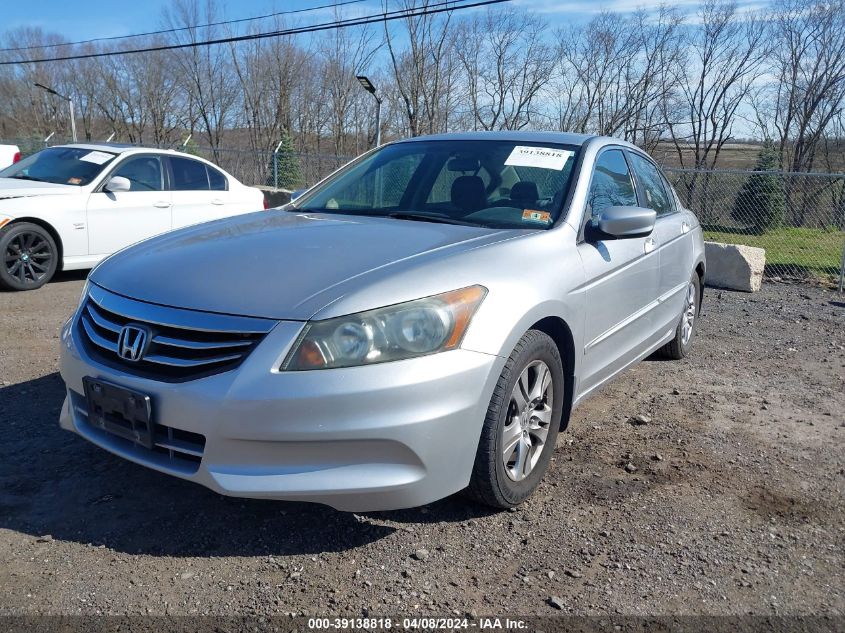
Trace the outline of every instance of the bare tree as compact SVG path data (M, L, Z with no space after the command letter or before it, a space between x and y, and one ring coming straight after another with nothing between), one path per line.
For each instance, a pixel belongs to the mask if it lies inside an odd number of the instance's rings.
M771 48L766 39L765 22L757 15L750 12L738 16L736 3L717 0L705 0L699 11L700 26L692 31L686 43L688 56L684 67L688 70L678 76L677 108L681 118L676 119L667 109L665 113L667 126L681 166L712 170L724 145L731 139L738 110L748 95L753 84L763 71L763 63Z
M212 150L215 161L219 161L219 151L224 133L237 100L236 81L228 51L222 46L196 46L172 51L176 66L183 75L183 89L187 91L187 98L196 114L201 131ZM219 33L215 27L199 28L195 25L219 21L219 10L215 0L207 0L201 5L199 0L176 0L165 12L165 19L170 27L186 29L174 36L178 43L195 43L205 38L212 38Z
M553 65L552 49L544 41L545 24L539 17L522 10L506 9L502 10L488 10L484 15L464 21L458 28L456 39L460 44L454 47L463 69L463 81L467 88L469 107L476 127L487 130L500 129L520 129L530 125L538 96L549 80Z
M400 20L404 31L399 39L391 34L386 21L385 34L391 68L396 89L401 100L407 133L412 136L446 130L455 68L451 55L454 30L451 26L451 12L437 14L417 14ZM430 0L403 0L403 8L407 11L426 9ZM407 42L407 48L399 48Z
M773 35L778 44L772 52L775 63L774 110L771 121L777 132L784 166L790 171L812 171L824 132L840 113L845 102L845 2L838 0L820 2L816 0L781 0L777 6Z
M323 65L322 69L323 87L331 115L329 123L331 137L335 155L342 155L348 152L348 133L353 124L351 117L354 105L366 96L355 78L357 73L368 67L376 50L373 33L367 26L357 29L340 29L328 32L319 43ZM343 17L337 8L333 17L339 20Z

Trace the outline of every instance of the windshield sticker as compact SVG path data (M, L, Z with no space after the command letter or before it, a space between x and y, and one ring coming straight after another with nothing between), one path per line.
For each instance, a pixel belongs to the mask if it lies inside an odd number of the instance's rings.
M81 184L82 180L76 177L72 177L68 179L67 183L73 185L77 185Z
M516 146L504 163L505 165L527 167L534 167L562 171L568 159L573 155L572 151L544 147L524 146Z
M109 153L98 151L92 151L87 154L79 158L79 160L99 165L103 164L114 157L114 155Z
M549 224L551 221L551 215L549 212L529 209L525 209L522 214L522 220L525 222L529 222L545 224Z

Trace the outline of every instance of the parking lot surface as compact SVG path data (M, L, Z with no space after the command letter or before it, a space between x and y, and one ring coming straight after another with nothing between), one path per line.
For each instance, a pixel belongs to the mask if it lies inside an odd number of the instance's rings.
M836 293L798 285L768 284L755 295L707 289L695 352L683 362L648 360L604 388L575 412L569 430L561 434L550 470L536 495L514 512L494 512L455 496L420 509L353 515L314 505L232 499L118 459L56 426L64 389L57 372L59 328L77 304L84 276L65 274L39 291L0 294L0 614L302 614L306 615L453 614L845 614L845 299Z

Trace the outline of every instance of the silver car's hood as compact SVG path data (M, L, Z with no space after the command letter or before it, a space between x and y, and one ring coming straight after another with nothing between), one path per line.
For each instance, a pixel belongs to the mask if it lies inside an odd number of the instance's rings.
M106 260L92 272L90 280L110 291L139 300L165 305L207 311L288 320L306 320L328 304L366 285L368 274L438 252L464 250L499 240L508 231L384 218L298 213L271 210L207 223L163 235L132 246Z
M34 196L64 194L79 192L80 188L76 186L12 178L0 178L0 199Z

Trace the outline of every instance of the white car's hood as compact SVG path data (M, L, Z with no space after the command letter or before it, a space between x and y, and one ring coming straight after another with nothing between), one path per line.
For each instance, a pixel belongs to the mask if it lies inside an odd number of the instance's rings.
M13 178L0 178L0 199L48 195L66 194L79 193L80 187L75 186Z

